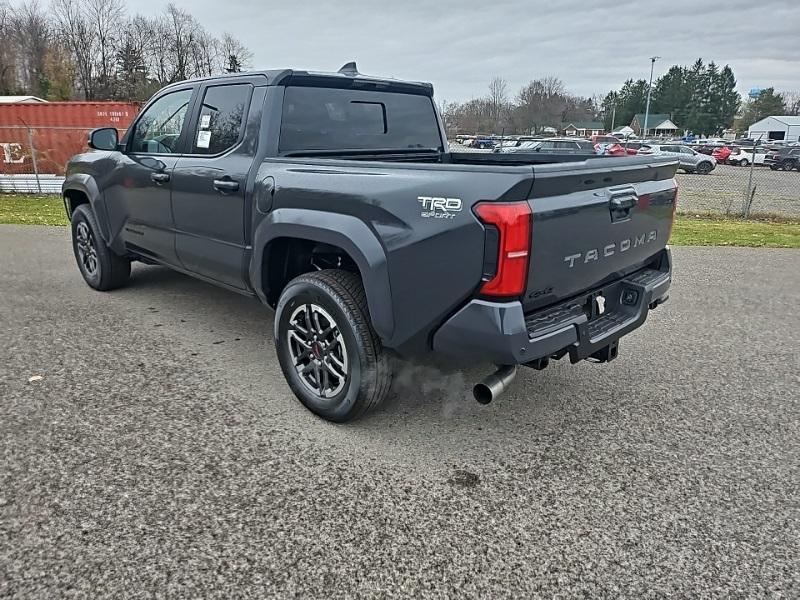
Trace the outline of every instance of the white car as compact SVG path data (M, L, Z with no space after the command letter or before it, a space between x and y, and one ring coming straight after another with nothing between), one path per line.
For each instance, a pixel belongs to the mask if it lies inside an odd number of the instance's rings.
M764 165L767 152L766 148L762 147L756 147L755 150L751 147L731 147L731 153L726 162L729 164L737 166L748 166L751 164L760 165Z

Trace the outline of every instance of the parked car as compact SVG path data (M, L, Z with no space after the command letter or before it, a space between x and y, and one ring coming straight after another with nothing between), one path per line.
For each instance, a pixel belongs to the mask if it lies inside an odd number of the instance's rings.
M594 144L620 144L621 142L620 138L612 135L593 135L588 139Z
M767 149L761 146L749 147L731 146L731 153L726 162L731 165L747 167L751 164L760 165L765 164Z
M488 403L512 382L519 364L542 370L552 360L608 362L617 356L620 339L644 323L649 312L666 300L671 282L671 255L667 243L674 219L677 161L668 157L622 157L449 152L429 84L362 76L351 62L336 73L276 70L181 81L162 89L145 106L122 140L115 128L94 129L88 140L94 151L72 157L62 189L78 271L91 288L105 291L128 284L132 261L162 265L258 299L275 310L273 333L277 357L290 389L308 409L328 420L346 422L377 406L390 392L394 355L422 357L433 352L456 357L466 365L490 362L501 366L473 389L477 401Z
M630 141L626 142L623 142L623 146L628 154L636 155L637 154L649 154L653 152L652 148L647 144L643 142L639 141Z
M731 148L726 145L719 147L714 149L711 155L717 162L719 164L724 164L730 155L731 153Z
M612 143L597 143L593 146L596 153L601 154L612 156L624 156L628 154L627 150L619 143L616 142Z
M716 166L716 160L711 156L701 154L686 146L674 144L649 144L649 146L654 153L676 157L679 161L679 168L689 173L709 174Z
M595 150L594 146L590 141L579 138L549 138L547 139L528 143L524 142L518 146L507 150L510 153L525 153L529 152L546 153L579 154L595 154Z
M502 140L499 140L494 144L493 149L494 152L500 152L504 149L516 147L522 143L519 139L506 139Z
M786 147L781 149L767 152L764 161L772 170L784 170L788 171L796 168L800 170L800 147Z

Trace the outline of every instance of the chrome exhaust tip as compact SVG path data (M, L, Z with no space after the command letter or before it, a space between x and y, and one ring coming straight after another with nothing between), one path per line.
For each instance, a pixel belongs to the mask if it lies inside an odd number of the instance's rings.
M488 404L501 395L514 379L517 372L517 365L500 366L495 372L489 375L473 387L473 394L476 400L481 404Z

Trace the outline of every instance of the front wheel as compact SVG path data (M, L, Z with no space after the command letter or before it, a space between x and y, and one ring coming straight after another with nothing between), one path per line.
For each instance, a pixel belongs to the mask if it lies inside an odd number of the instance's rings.
M781 169L788 171L792 171L793 165L792 161L788 160L781 163Z
M713 169L713 165L709 162L702 162L696 167L696 172L699 174L706 175L710 173Z
M749 165L749 161L747 159L743 159L738 163L739 165L740 166L745 167Z
M277 352L282 371L295 396L312 412L330 421L345 422L357 418L380 403L388 393L392 376L390 360L370 322L365 293L360 277L352 273L340 270L323 270L298 276L288 284L282 293L276 310L274 334Z
M131 266L129 260L114 253L106 244L101 235L94 213L88 204L81 204L74 209L71 220L73 251L80 271L86 283L93 288L100 291L108 291L125 285L129 279Z

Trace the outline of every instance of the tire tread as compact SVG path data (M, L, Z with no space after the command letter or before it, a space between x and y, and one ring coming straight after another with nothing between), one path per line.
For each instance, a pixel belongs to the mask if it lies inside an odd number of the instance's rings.
M330 295L340 300L355 321L354 333L364 349L370 363L374 365L375 380L363 403L357 404L346 420L355 419L378 407L388 394L392 383L392 368L390 359L373 327L370 319L366 294L360 277L351 272L335 269L327 269L301 275L291 282L303 282L325 288Z

